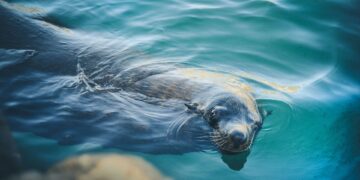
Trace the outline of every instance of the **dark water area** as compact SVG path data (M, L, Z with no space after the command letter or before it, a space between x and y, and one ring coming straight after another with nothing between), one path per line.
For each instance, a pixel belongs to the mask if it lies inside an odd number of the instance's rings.
M21 153L24 169L44 169L67 157L88 152L114 152L138 155L152 163L165 174L176 179L360 179L360 23L360 2L355 0L307 1L284 0L212 1L115 1L111 0L97 1L64 0L54 1L26 0L8 0L15 12L19 11L30 17L52 24L48 26L65 37L58 47L73 46L76 41L77 63L51 63L57 58L48 54L49 60L36 68L29 62L38 56L40 50L31 48L31 44L23 48L17 48L21 43L10 45L0 41L0 108L7 126L11 129L17 149ZM260 109L272 113L264 119L264 124L254 141L250 151L236 155L226 155L219 153L206 135L211 130L201 118L188 112L182 100L162 100L119 89L112 83L98 83L97 77L105 78L112 76L122 79L129 77L125 70L138 66L149 66L161 71L169 67L182 69L181 76L217 83L231 89L244 88L254 96ZM94 62L84 63L89 56ZM92 51L100 52L96 55L88 54ZM90 68L93 63L98 65Z

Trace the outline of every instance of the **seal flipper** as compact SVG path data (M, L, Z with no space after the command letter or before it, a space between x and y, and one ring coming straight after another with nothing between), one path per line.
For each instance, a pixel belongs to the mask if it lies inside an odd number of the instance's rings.
M76 75L76 69L77 57L75 53L76 49L75 44L71 43L70 38L43 24L39 21L28 17L10 8L6 2L0 1L0 23L2 27L0 30L0 48L6 49L31 50L38 52L27 65L38 70L54 73Z
M0 49L0 70L7 68L10 66L22 63L34 56L36 55L37 51L33 50L21 49Z

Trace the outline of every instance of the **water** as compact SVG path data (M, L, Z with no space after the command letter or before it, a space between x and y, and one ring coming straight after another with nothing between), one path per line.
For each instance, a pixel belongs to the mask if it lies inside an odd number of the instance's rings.
M155 154L143 152L158 147L166 147L170 142L158 143L148 143L157 138L163 138L157 133L151 132L154 136L146 138L139 132L148 132L145 127L153 127L146 119L167 119L183 112L174 102L169 102L165 108L149 105L138 104L130 108L128 104L144 103L138 99L134 100L125 93L115 97L105 93L91 93L88 86L83 84L81 78L69 76L54 76L28 71L23 76L10 72L2 73L1 82L1 108L10 125L27 168L45 169L50 165L68 156L86 152L103 152L114 151L139 155L150 161L165 174L176 179L338 179L344 178L357 179L360 171L360 135L358 130L360 126L360 73L359 69L360 35L359 2L354 0L340 1L335 0L329 1L255 0L238 2L229 0L215 1L94 1L66 0L56 1L14 0L19 9L30 11L36 16L61 27L68 28L81 35L88 36L93 44L110 48L115 51L124 48L112 43L112 39L117 39L141 56L140 61L174 62L185 66L213 72L216 74L206 74L203 78L226 80L247 88L254 94L261 109L273 112L267 118L249 153L236 156L226 156L212 150L199 151L196 147L186 152L168 154L166 149ZM138 134L126 132L118 118L122 118L139 121L145 129L138 129ZM132 148L126 149L127 144L138 144ZM170 126L161 122L157 125ZM103 148L98 144L107 145ZM170 112L169 107L175 107Z

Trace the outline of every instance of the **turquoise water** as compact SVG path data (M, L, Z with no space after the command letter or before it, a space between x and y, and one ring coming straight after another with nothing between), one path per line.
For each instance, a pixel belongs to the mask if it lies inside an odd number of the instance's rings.
M87 152L106 152L113 151L139 155L152 163L165 174L176 179L359 179L360 165L360 60L360 3L356 1L319 1L269 0L233 1L229 0L215 1L121 1L105 0L101 1L65 0L54 1L16 0L11 2L21 6L38 8L33 13L51 23L89 36L105 38L121 38L125 43L148 56L167 61L177 62L184 65L235 77L249 86L260 107L273 112L265 119L264 124L244 162L243 155L224 156L215 151L195 152L180 154L151 154L120 150L115 148L103 148L92 145L91 139L80 144L66 146L57 144L53 139L41 137L28 132L15 132L14 136L28 168L44 169L55 162L72 155ZM50 79L53 89L62 86L56 84L57 79ZM43 122L55 111L41 116ZM60 83L67 81L63 79Z

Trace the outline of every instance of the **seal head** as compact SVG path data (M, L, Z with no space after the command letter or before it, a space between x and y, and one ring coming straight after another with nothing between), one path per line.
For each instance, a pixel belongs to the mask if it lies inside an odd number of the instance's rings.
M211 98L210 101L205 104L201 105L197 103L186 105L189 109L195 110L202 115L203 118L207 121L209 125L213 130L211 134L211 139L220 150L225 153L236 153L248 150L250 147L256 134L262 125L262 121L259 114L258 110L254 103L250 104L242 98L230 93L222 93Z

